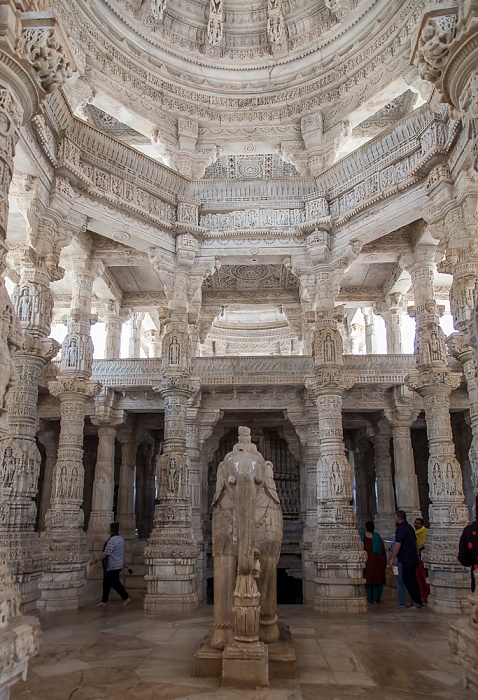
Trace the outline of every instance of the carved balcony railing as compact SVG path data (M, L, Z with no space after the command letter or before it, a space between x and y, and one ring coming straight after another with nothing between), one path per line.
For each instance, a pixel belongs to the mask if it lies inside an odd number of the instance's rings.
M315 377L315 371L312 356L272 357L257 357L228 357L196 358L192 364L192 375L200 378L202 386L236 386L268 384L281 385L303 385L306 377ZM141 359L94 360L92 379L99 381L106 387L121 389L147 388L161 381L161 358ZM408 373L416 367L415 355L348 355L344 357L343 371L356 373L356 384L379 384L391 386L401 384Z

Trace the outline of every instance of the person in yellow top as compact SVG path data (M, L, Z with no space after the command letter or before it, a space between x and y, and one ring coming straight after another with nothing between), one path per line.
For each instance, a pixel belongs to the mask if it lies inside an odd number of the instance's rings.
M428 529L425 527L423 518L417 517L414 522L415 534L417 539L417 543L419 552L419 556L421 559L422 552L425 547L427 533Z

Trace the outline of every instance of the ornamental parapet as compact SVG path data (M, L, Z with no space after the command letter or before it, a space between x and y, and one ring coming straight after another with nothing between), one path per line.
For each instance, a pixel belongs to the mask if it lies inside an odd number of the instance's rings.
M314 206L321 204L329 224L338 226L378 202L426 180L431 170L449 154L454 144L459 127L459 121L450 120L445 106L426 104L388 131L380 135L344 158L317 178L294 178L290 180L215 181L191 182L168 168L75 118L71 113L61 93L49 97L44 116L35 117L33 121L35 131L52 165L82 184L82 193L78 205L89 207L89 198L123 210L173 231L183 216L183 203L192 200L202 203L199 224L219 236L225 232L267 234L280 232L300 235L306 222L317 218ZM267 207L249 208L251 201L267 201Z
M202 387L223 385L236 386L270 384L303 386L307 378L317 378L312 356L270 357L227 357L197 358L192 361L191 377L199 377ZM92 379L107 387L118 389L151 388L163 389L162 361L159 357L147 359L127 359L97 360L93 361ZM344 355L343 373L352 374L356 385L378 384L384 386L391 386L404 384L406 378L416 367L415 355L355 355ZM187 378L188 386L192 379Z

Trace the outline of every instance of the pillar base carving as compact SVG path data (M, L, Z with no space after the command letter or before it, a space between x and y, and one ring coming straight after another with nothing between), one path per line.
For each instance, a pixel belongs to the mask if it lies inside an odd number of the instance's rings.
M144 601L144 610L151 612L173 611L182 612L190 612L198 608L198 594L196 578L196 571L198 559L198 548L192 534L190 526L185 523L177 522L177 526L173 528L166 526L155 526L145 550L145 561L148 566L148 573L145 577L147 586L147 591ZM178 519L183 515L184 506L177 505L175 509L169 505L167 512L168 516Z
M2 658L0 680L0 698L9 698L9 688L20 679L25 680L29 659L38 652L41 633L40 624L38 619L20 614L20 592L14 587L12 575L8 565L9 557L9 548L0 547L0 607L2 618L2 625L0 629L0 647L2 651Z
M464 667L464 687L471 689L478 693L478 592L468 597L468 607L471 608L471 613L466 618L462 618L450 623L449 638L450 647L453 653L457 656Z
M0 536L0 540L10 551L10 564L14 574L15 584L21 595L20 608L22 614L37 614L37 602L40 596L39 583L43 573L44 561L40 539L38 533L28 531L26 532L11 532Z
M313 556L316 567L315 588L315 610L320 613L332 614L355 613L365 613L367 609L364 586L363 570L366 560L366 555L356 529L339 529L336 525L332 527L320 525L318 529L318 541Z
M47 563L39 586L42 596L38 603L38 608L43 611L50 612L79 609L84 603L84 599L86 576L86 569L89 558L86 535L82 530L65 529L60 531L49 530L41 534L41 539L44 553Z
M463 614L467 608L467 598L469 594L470 577L468 570L463 568L457 561L457 546L463 527L463 521L466 522L467 514L466 506L460 505L460 524L457 526L450 523L439 526L434 524L428 533L426 547L423 553L424 563L428 570L428 579L430 587L430 595L428 601L428 608L433 611L439 613L458 615ZM431 514L430 519L437 516Z

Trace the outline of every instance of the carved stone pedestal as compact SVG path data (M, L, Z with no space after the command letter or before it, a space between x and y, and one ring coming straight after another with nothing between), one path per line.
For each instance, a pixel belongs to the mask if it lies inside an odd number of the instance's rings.
M265 647L268 652L268 670L269 678L296 678L296 657L289 628L280 621L278 623L280 635L278 641ZM212 630L209 630L204 640L200 643L193 662L193 677L224 677L223 666L223 651L211 647ZM239 665L233 666L234 657L227 659L231 674L238 672L249 672L245 666L247 658L244 662L244 667L240 669ZM247 680L242 677L238 686L243 687L247 684ZM232 687L232 683L223 680L223 685ZM228 650L233 649L234 645L227 645Z
M78 530L68 530L63 534L57 531L48 531L42 534L42 543L48 558L48 566L39 585L42 595L37 604L40 609L49 612L79 609L84 603L86 569L88 557L86 534Z
M39 621L35 618L19 614L21 596L19 591L14 588L12 576L8 565L9 553L8 548L1 548L0 553L0 647L2 651L0 661L0 700L7 700L10 696L10 687L20 679L25 680L27 672L29 658L38 652L41 631Z
M222 687L250 687L254 688L259 687L268 687L269 683L269 670L268 647L260 642L256 644L248 645L231 644L226 647L223 653L222 670Z
M314 580L315 584L315 610L319 613L335 614L354 613L367 613L367 603L365 598L362 594L364 582L362 571L365 561L364 553L359 549L356 541L358 533L348 529L340 530L336 527L329 527L321 525L318 532L318 542L315 547L314 556L317 574Z
M469 616L460 618L450 624L449 637L449 643L452 651L459 659L464 667L464 684L465 688L469 688L478 693L478 592L469 597L469 602L471 606L471 615Z

